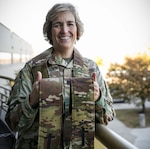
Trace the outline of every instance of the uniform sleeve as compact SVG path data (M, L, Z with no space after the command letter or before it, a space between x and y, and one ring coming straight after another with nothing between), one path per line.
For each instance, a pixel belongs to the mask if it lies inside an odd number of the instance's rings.
M110 92L108 86L103 78L101 73L98 67L98 65L96 69L98 83L100 88L101 95L99 100L97 100L95 104L96 104L96 120L99 122L104 124L104 116L107 115L107 116L112 118L112 120L115 115L115 111L113 107L113 100L110 94Z
M32 89L33 79L30 66L28 65L30 64L26 64L24 68L20 71L16 78L15 83L12 89L11 94L8 100L8 105L9 107L6 116L6 121L9 126L13 131L17 131L19 130L23 131L25 130L32 125L33 122L38 111L36 110L38 109L32 109L29 103L29 95Z

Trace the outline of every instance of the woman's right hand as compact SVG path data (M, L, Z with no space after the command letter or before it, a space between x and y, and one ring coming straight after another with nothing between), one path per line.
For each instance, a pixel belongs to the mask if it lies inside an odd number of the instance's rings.
M40 81L42 78L42 74L39 70L37 73L37 80L33 85L33 87L32 91L29 96L29 102L31 107L33 108L37 108L39 104L40 94Z

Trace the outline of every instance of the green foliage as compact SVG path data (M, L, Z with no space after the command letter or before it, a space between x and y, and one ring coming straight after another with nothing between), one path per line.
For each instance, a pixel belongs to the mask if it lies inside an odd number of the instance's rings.
M124 99L130 102L137 101L135 100L139 99L141 100L142 108L143 106L142 111L145 112L145 101L150 99L150 57L144 53L145 54L138 55L135 57L126 57L125 60L124 64L120 64L114 63L116 64L111 64L108 73L107 72L106 77L108 80L107 82L109 85L111 93L114 99Z

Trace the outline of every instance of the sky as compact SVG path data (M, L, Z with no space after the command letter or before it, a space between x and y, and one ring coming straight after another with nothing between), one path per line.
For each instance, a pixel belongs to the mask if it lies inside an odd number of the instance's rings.
M150 47L150 0L92 0L90 1L80 0L20 0L0 0L0 22L6 26L18 35L31 44L36 54L38 54L50 47L50 45L44 39L42 30L46 15L49 10L55 3L64 2L69 2L73 4L77 9L79 13L81 19L84 24L84 34L76 44L75 47L85 56L93 59L97 56L103 59L104 63L107 64L111 62L123 62L125 56L130 56L134 55L139 52L149 51L148 50Z

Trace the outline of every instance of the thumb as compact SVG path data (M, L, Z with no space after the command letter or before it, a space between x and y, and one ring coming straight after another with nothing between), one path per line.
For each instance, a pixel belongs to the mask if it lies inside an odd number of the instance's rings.
M37 81L40 81L42 78L42 73L39 71L37 71Z
M93 72L93 75L92 76L94 81L97 82L96 73L97 72Z

